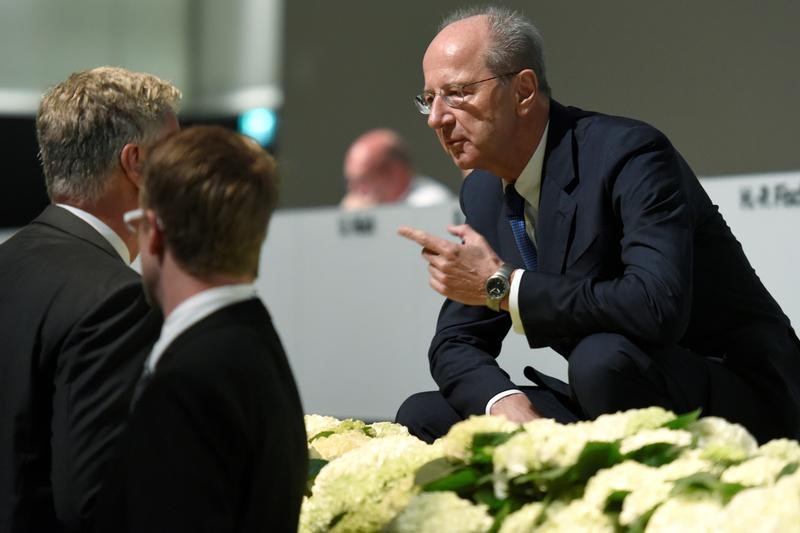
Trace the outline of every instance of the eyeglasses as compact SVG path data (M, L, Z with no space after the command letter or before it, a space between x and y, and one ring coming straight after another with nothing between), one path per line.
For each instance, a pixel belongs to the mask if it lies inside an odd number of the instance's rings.
M140 208L125 212L123 215L123 220L125 224L129 231L133 233L137 233L137 226L138 222L142 219L144 215L144 211L141 207Z
M128 230L135 234L138 228L138 224L144 216L145 212L143 208L139 208L123 213L123 221ZM164 225L160 217L156 217L156 223L163 232Z
M414 97L415 104L419 112L424 115L429 115L436 95L440 96L446 105L452 108L460 108L464 103L467 94L463 93L465 88L492 80L518 74L521 71L515 71L468 83L450 86L437 92L431 91L427 91Z

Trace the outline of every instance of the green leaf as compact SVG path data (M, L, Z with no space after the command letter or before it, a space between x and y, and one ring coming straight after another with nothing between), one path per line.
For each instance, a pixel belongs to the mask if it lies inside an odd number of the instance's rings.
M620 513L625 499L630 492L626 490L618 490L611 493L606 500L604 512L609 513Z
M336 431L330 430L328 431L323 431L316 434L312 437L308 439L308 443L310 443L317 439L327 437L336 433Z
M517 505L511 500L505 500L495 516L494 521L487 533L497 533L502 525L503 522L509 514L515 511L521 507L518 503Z
M631 459L643 464L650 466L657 467L670 463L680 455L682 448L669 443L653 443L625 455L625 459Z
M307 496L311 495L314 482L318 474L324 466L328 464L329 461L323 459L317 458L310 458L308 462L308 472L307 477L306 488L305 492Z
M485 486L480 488L473 494L472 498L475 502L485 504L493 514L501 509L508 501L504 499L498 499L494 494L494 492L491 486Z
M371 438L375 438L377 435L377 433L374 428L368 426L364 426L366 427L361 428L362 432L367 436Z
M779 473L776 479L779 479L784 476L793 474L797 471L800 464L796 462L792 462L785 465Z
M719 480L715 475L705 472L701 472L676 480L671 493L672 496L681 495L688 495L699 492L704 492L717 497L725 504L737 493L746 488L744 485L737 483L726 483Z
M495 447L508 441L514 433L507 432L488 432L486 433L478 433L474 435L472 446L473 450L489 446L491 447Z
M691 424L695 422L699 417L701 413L701 407L695 410L676 417L676 418L663 424L662 427L675 430L678 429L685 429Z
M601 469L610 467L622 461L622 456L619 450L619 444L614 442L589 442L584 447L574 464L566 467L557 467L533 472L511 479L510 490L519 487L523 488L531 482L538 490L546 492L548 497L558 498L571 493L581 493L586 481Z
M320 471L329 461L324 459L316 458L311 458L308 462L308 475L307 479L311 479L315 478Z
M704 472L699 472L689 476L676 480L671 492L672 495L676 495L689 494L697 492L713 492L716 485L720 483L717 477L710 473Z
M628 526L627 533L644 533L646 527L651 517L655 511L658 507L658 504L651 509L638 517Z
M435 481L445 478L464 467L463 463L455 463L445 458L437 458L419 467L416 472L414 481L415 485L422 487Z
M433 481L422 486L422 491L452 491L457 492L464 491L465 489L474 487L481 476L477 470L470 466L463 466L462 468L443 478Z
M474 434L471 448L472 452L470 463L487 464L491 464L493 460L493 456L494 448L508 441L514 433L508 432L489 432L485 433Z
M571 482L584 483L598 471L604 468L608 468L622 461L622 456L620 452L618 443L600 442L588 442L584 447L575 464L566 475L571 478Z

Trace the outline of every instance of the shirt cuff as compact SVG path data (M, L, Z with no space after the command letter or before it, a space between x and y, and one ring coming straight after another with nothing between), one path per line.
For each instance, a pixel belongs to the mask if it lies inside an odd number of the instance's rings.
M520 391L515 389L511 389L499 393L492 397L487 404L485 412L486 416L491 414L491 409L496 402L503 398L516 394L524 394Z
M525 271L522 269L516 269L514 272L509 295L509 312L512 322L513 331L518 334L525 335L524 325L523 324L520 315L518 301L518 294L521 283L521 279Z

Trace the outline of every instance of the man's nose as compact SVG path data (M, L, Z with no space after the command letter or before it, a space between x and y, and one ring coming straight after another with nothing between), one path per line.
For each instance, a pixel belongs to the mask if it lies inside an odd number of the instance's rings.
M449 106L447 106L441 96L436 95L433 100L430 106L430 112L427 121L428 126L433 129L439 129L448 119L448 117L452 117Z

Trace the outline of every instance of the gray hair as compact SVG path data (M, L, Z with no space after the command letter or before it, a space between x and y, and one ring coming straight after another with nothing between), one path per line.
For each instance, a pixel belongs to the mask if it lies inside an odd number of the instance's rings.
M134 72L114 67L100 67L91 70L73 73L66 80L47 91L41 101L36 120L37 136L48 195L52 200L67 199L86 201L96 201L106 190L108 178L118 167L121 150L127 143L145 143L155 140L164 129L167 117L177 112L181 94L173 85L149 74Z
M520 13L504 7L492 6L478 6L457 10L446 17L440 25L438 31L455 22L475 16L487 16L489 31L491 41L485 52L485 62L488 69L497 76L512 72L516 72L528 68L533 70L538 79L540 92L549 97L551 92L546 76L542 36L538 29Z

